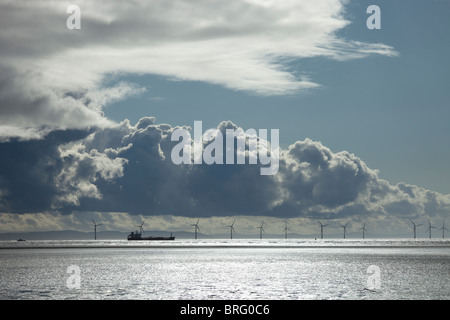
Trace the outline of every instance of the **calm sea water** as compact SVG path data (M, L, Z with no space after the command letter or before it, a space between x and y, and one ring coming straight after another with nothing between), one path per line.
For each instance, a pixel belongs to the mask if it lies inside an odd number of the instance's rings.
M177 240L170 242L84 241L29 241L25 242L5 241L0 242L0 299L237 299L294 300L299 299L450 299L450 241L365 240L333 240L323 241L301 240Z

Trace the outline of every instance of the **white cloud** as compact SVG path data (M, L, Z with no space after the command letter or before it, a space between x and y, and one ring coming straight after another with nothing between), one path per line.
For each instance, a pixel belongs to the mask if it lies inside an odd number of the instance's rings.
M107 156L108 149L105 154L94 149L86 153L86 148L80 144L75 144L68 147L61 147L61 157L63 160L63 167L61 171L55 178L56 186L60 191L59 195L55 197L53 204L58 207L63 206L68 204L77 206L80 204L79 199L83 197L88 198L102 199L102 195L95 184L100 178L106 181L115 179L123 176L123 167L129 160L117 157L117 150L113 157Z
M395 55L393 48L383 44L371 44L337 38L336 33L350 23L344 16L344 6L340 0L326 0L318 2L304 1L240 1L206 0L193 3L187 1L160 1L125 3L119 5L115 2L104 1L101 5L85 2L79 3L83 16L83 27L79 35L75 36L67 32L66 39L73 39L73 44L66 41L66 48L53 54L54 58L39 62L40 69L47 70L49 77L71 83L83 78L83 82L98 81L98 77L110 72L153 73L184 80L204 81L221 85L237 90L243 90L260 94L285 94L303 89L309 89L319 85L311 81L304 81L285 68L282 60L319 56L326 56L338 59L348 59L374 54ZM60 79L61 69L67 69L74 79Z
M358 58L372 54L396 55L393 48L383 44L373 44L341 39L335 33L349 24L344 15L344 3L338 0L308 1L201 0L194 2L186 0L171 1L163 0L126 2L108 1L76 1L81 10L81 30L66 29L66 8L72 3L68 1L4 1L0 2L0 66L4 75L0 83L0 126L8 125L23 128L45 126L68 128L111 125L100 110L108 103L146 90L131 84L122 83L112 88L104 88L104 80L125 73L162 75L171 79L201 81L262 95L288 94L296 91L314 88L320 85L297 70L289 70L284 62L294 59L322 56L340 60ZM8 73L3 72L8 64Z
M95 103L87 104L86 93L81 92L57 90L46 82L48 80L37 72L31 71L19 72L10 67L3 67L0 61L0 132L3 138L14 136L26 139L41 137L53 129L83 129L91 127L107 127L113 123L102 116L101 108ZM103 99L107 99L108 95L103 95Z

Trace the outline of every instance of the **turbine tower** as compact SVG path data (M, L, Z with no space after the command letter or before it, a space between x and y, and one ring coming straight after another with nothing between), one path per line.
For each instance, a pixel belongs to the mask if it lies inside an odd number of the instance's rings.
M233 231L235 231L234 228L235 218L233 222L231 225L227 226L228 227L230 228L230 239L233 239Z
M319 221L317 222L320 224L321 232L321 239L323 239L323 228L326 226L328 226L328 224L323 224Z
M363 239L365 239L365 232L367 232L366 225L365 221L364 224L362 228L359 229L362 230L363 230Z
M344 224L346 225L342 225L340 226L344 229L344 233L343 238L346 239L346 233L347 233L346 229L349 223Z
M413 236L415 240L416 238L416 227L420 226L423 224L418 224L416 225L410 218L410 220L413 225Z
M143 228L144 220L141 224L141 225L136 226L139 227L140 233L141 234L143 234L143 230L144 232Z
M429 237L431 240L431 232L433 228L437 228L433 226L432 226L429 220L428 219L429 225L429 226L427 230L425 231L428 232L429 230Z
M104 224L96 224L96 222L91 218L92 221L94 226L94 234L95 234L94 238L96 241L96 234L97 226L100 226Z
M197 239L197 230L200 231L199 226L198 228L199 219L198 219L196 224L194 224L190 225L195 227L195 239Z
M445 230L449 231L448 230L445 226L445 223L443 219L443 224L442 228L438 229L441 230L442 230L442 237L444 240L445 236Z
M287 224L287 222L284 229L285 230L283 230L285 234L285 239L287 239L287 232L290 231L292 231L288 228Z
M264 219L261 224L262 225L258 227L256 227L260 229L260 239L262 239L262 232L265 232L264 228L263 230L264 221Z

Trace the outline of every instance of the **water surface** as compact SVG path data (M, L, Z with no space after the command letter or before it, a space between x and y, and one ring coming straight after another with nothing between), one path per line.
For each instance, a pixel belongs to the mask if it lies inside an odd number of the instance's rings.
M330 240L326 241L298 240L182 240L163 242L133 242L112 240L108 241L30 241L24 242L0 241L0 298L5 299L232 299L286 299L290 300L305 299L450 299L450 241L372 240ZM370 265L378 268L380 274L368 273ZM373 278L377 277L379 285L374 285ZM72 281L78 276L79 283Z

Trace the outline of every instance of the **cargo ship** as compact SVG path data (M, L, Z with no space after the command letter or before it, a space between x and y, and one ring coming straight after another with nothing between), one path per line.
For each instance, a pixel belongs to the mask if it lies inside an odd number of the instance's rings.
M136 231L136 233L132 232L128 235L127 240L142 240L155 241L160 240L158 241L171 240L175 240L175 238L172 234L168 237L161 237L163 236L153 237L154 236L143 237L141 233Z
M139 227L139 231L136 230L136 232L132 232L128 235L127 240L140 240L155 241L160 240L158 241L171 240L175 240L175 238L171 233L170 237L160 237L162 236L155 237L151 236L145 237L142 236L143 231L144 231L143 227L144 221L137 227Z

